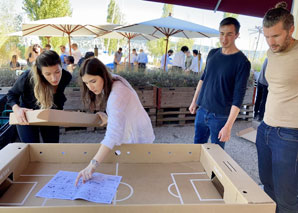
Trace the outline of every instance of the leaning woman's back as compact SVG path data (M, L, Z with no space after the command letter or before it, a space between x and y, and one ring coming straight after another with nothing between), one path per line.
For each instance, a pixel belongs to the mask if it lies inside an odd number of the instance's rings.
M151 121L148 115L144 109L136 93L129 83L123 78L119 76L114 75L113 78L114 80L111 92L107 102L106 110L108 115L108 126L106 135L102 143L111 148L115 145L119 145L122 143L152 143L155 138L152 127Z

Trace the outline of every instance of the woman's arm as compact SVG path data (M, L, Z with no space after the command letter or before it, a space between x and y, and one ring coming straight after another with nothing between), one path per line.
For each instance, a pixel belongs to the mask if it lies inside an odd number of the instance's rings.
M86 168L80 171L77 177L75 182L75 186L77 186L78 183L80 178L82 178L84 184L87 180L88 180L92 178L92 175L97 167L101 163L111 150L106 146L102 144L99 149L95 156L94 157Z

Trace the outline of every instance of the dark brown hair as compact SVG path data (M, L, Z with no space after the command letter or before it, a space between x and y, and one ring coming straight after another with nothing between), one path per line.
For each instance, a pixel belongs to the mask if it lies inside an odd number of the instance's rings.
M53 87L45 78L42 74L42 67L48 67L57 65L57 64L61 66L61 61L60 56L54 51L50 50L42 52L36 59L36 62L32 69L32 79L34 83L34 94L37 100L37 105L38 105L43 109L48 109L52 107L54 105L53 96L54 90L53 92Z
M106 103L110 94L112 87L113 81L112 76L109 72L106 67L101 61L96 58L92 57L85 60L80 69L80 80L82 91L82 97L84 104L86 107L88 106L90 110L95 110L97 106ZM82 82L82 77L86 74L95 76L99 76L103 79L104 83L103 87L103 91L101 95L96 95L91 91L88 88L85 83Z
M276 4L275 8L272 8L266 12L266 13L263 20L263 27L269 28L275 25L281 21L282 21L283 25L283 27L285 30L289 30L294 24L294 20L293 16L287 8L287 3L285 2L278 2L280 3Z

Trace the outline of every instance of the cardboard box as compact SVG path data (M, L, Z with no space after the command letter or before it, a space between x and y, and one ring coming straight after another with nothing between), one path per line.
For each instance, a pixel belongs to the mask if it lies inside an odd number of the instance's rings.
M34 196L59 170L74 171L79 171L87 165L99 148L101 144L33 144L15 143L10 144L0 151L0 190L3 194L0 198L0 212L44 213L61 212L65 213L94 212L148 213L152 212L162 213L167 212L180 213L217 213L275 213L275 204L270 198L243 170L238 164L217 145L213 144L196 145L192 144L135 144L123 145L114 149L96 171L107 174L120 175L122 179L115 198L111 205L98 204L82 200L69 201L71 200L45 199ZM116 150L121 154L115 155ZM10 184L9 178L12 180Z
M247 140L251 142L256 143L256 139L257 131L254 127L251 127L247 128L236 133L236 135Z
M26 117L30 125L56 126L73 127L99 127L105 125L107 122L107 117L103 112L100 117L98 114L92 114L80 112L73 112L60 110L46 109L44 110L39 110L27 111L26 113ZM15 113L10 113L10 118L9 122L12 126L13 125L19 124L14 114Z

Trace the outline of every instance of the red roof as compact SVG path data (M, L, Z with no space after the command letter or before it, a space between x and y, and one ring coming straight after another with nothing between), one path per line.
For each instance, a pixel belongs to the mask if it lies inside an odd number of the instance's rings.
M218 11L227 12L239 14L259 17L263 17L268 10L269 9L275 6L277 2L283 1L287 2L288 6L288 9L291 10L293 0L146 0L149 1L158 2L191 7L210 10L216 10L216 7ZM218 8L217 6L219 3Z

